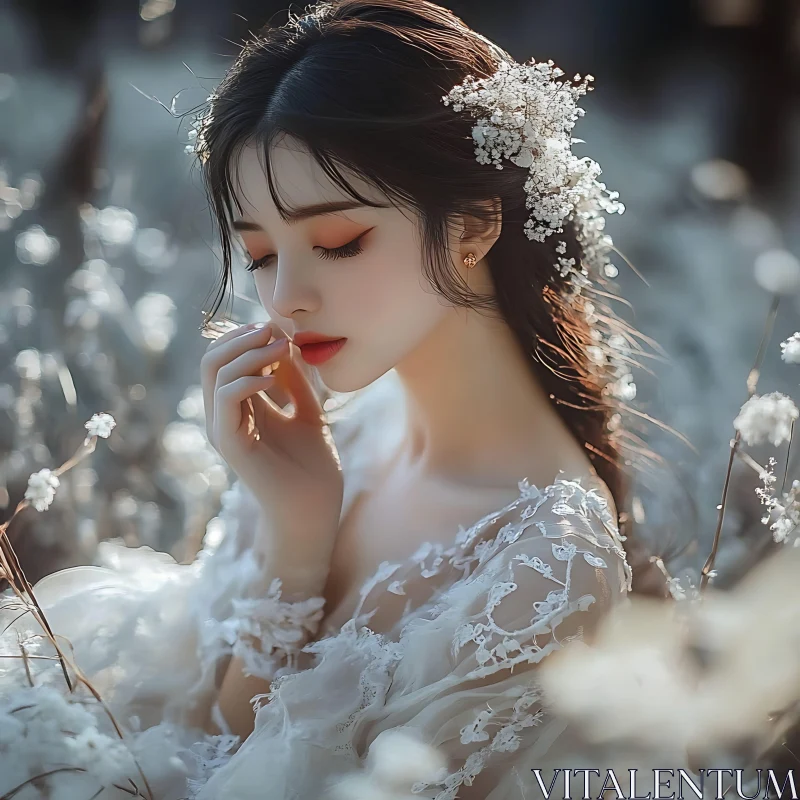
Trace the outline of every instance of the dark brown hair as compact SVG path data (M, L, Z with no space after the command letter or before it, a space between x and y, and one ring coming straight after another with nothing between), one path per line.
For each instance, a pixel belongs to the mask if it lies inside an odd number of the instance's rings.
M636 351L634 331L615 317L607 301L614 298L601 285L572 297L570 283L555 269L557 241L567 241L567 257L582 256L573 226L541 243L530 241L524 232L527 169L509 164L501 170L477 162L471 133L474 120L442 104L441 98L468 75L483 77L494 73L499 59L511 57L464 24L452 12L425 0L335 0L318 4L281 26L268 26L248 41L214 94L201 137L200 154L208 196L220 230L224 270L216 312L231 276L232 241L228 226L236 206L234 158L245 143L258 142L266 151L279 135L287 134L303 142L331 180L359 202L375 205L349 185L341 169L349 170L380 190L390 202L418 213L427 275L433 287L452 304L501 315L528 356L529 367L613 494L619 511L626 506L626 462L618 414L623 406L604 387L587 354L593 342L584 304L590 298L600 322L614 327ZM453 216L463 214L490 221L495 208L502 209L503 231L486 258L495 289L495 296L476 295L452 267L447 237ZM263 161L271 195L282 216L286 213L273 181L268 157Z

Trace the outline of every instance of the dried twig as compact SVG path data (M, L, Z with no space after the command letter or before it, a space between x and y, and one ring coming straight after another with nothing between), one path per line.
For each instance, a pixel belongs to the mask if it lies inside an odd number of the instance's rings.
M27 613L31 614L44 632L44 636L55 649L69 692L74 694L75 688L69 674L71 669L78 682L86 688L102 708L110 721L117 735L121 740L125 738L121 728L110 709L95 688L73 660L65 654L43 611L36 598L31 585L23 571L7 533L8 528L15 517L25 508L29 506L28 500L24 499L17 506L9 520L0 525L0 567L14 593L21 602ZM55 471L54 475L61 475L94 451L96 446L96 436L87 436L71 458ZM0 800L8 800L32 781L62 771L86 771L79 768L62 767L29 780L2 796ZM137 759L131 754L146 791L149 800L154 800L153 792ZM23 659L29 681L33 684L26 653L23 648ZM136 792L129 792L136 796L142 796L135 783L130 781Z
M741 440L741 434L738 430L735 437L732 441L729 461L724 483L721 502L718 507L719 514L711 551L701 571L700 592L704 591L709 581L709 574L713 568L719 546L728 496L733 465ZM781 296L774 294L770 307L754 365L749 374L747 380L748 397L752 397L756 392L761 367L768 343L771 336Z

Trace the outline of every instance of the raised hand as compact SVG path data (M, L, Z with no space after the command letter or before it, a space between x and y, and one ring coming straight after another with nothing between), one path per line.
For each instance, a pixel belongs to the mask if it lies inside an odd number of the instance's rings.
M272 558L288 561L294 569L306 559L329 558L338 528L343 494L343 483L338 454L325 420L325 413L309 380L298 361L297 349L275 324L243 326L225 334L210 344L200 364L208 439L256 498L262 514L262 527L270 541L261 543ZM268 392L290 398L294 412L287 416L270 398Z

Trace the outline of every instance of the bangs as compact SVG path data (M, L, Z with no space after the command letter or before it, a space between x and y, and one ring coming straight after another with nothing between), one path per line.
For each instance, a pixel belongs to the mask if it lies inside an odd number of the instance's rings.
M243 195L240 177L240 156L245 147L254 146L273 202L282 220L287 222L295 209L282 196L270 155L273 149L288 140L299 145L316 163L330 182L348 198L368 207L379 208L395 207L401 210L412 210L418 213L422 210L414 195L389 182L362 160L357 160L346 143L348 136L344 129L332 131L325 130L325 118L299 113L293 109L283 109L276 113L274 109L262 116L254 130L235 131L230 128L220 130L220 135L209 151L203 170L208 195L222 236L233 220L235 212L242 216L243 208L240 199ZM381 199L370 198L354 184L353 177L377 191ZM335 141L337 132L344 135L344 141ZM350 125L359 125L351 119Z

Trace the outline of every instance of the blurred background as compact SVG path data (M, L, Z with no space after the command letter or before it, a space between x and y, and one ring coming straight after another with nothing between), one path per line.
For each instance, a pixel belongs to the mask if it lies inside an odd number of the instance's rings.
M219 264L209 212L186 146L188 125L172 116L204 101L232 60L243 37L267 21L284 21L285 3L247 0L0 0L0 522L9 518L34 470L63 464L84 437L83 424L95 411L113 413L118 427L91 459L65 474L54 504L45 514L27 508L14 522L9 533L32 582L58 567L91 562L98 541L114 535L191 559L231 477L205 439L198 363L208 343L197 331L217 284ZM745 381L756 355L771 299L753 280L757 260L796 263L800 241L800 0L495 0L461 0L442 3L520 60L553 58L565 71L594 74L597 90L583 102L589 113L576 130L628 208L608 225L616 245L637 271L618 259L620 292L633 304L628 320L662 347L667 357L647 363L654 375L638 375L638 408L685 435L692 447L651 424L645 441L667 464L637 482L634 516L657 550L675 550L675 570L702 566L713 535L736 413L747 396ZM717 582L731 580L771 544L754 489L759 483L754 471L737 463ZM800 371L781 362L778 343L800 328L798 298L783 299L758 389L797 395ZM235 274L233 313L238 322L264 318L252 292L252 277L242 268ZM781 477L787 452L765 449L761 463L774 453Z

